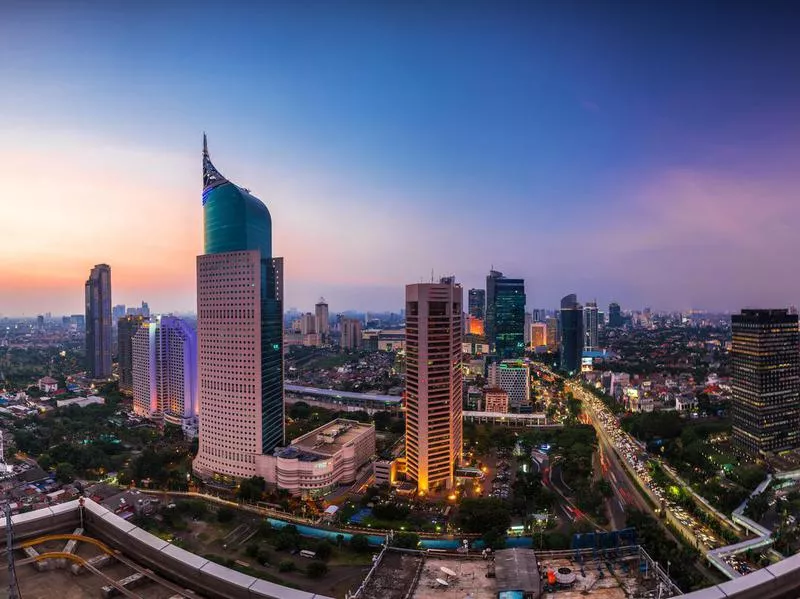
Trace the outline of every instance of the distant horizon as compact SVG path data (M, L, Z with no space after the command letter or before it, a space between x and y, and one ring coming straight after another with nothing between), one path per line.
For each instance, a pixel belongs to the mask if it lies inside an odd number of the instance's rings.
M799 253L800 190L800 85L794 58L800 54L793 3L772 3L769 9L727 2L721 19L717 3L521 2L407 3L321 2L309 7L283 0L260 4L232 1L222 10L198 10L191 4L30 3L10 0L0 21L0 74L6 93L0 95L0 216L5 225L0 249L1 313L34 314L83 311L83 283L94 263L110 263L116 304L147 297L153 309L194 310L197 256L202 253L201 141L206 130L213 164L231 181L250 190L270 208L273 226L273 254L285 258L285 304L311 307L320 295L336 307L402 306L404 284L454 273L467 289L482 286L490 267L526 281L529 307L557 306L562 295L672 311L710 305L731 312L748 305L800 304L800 278L792 276Z

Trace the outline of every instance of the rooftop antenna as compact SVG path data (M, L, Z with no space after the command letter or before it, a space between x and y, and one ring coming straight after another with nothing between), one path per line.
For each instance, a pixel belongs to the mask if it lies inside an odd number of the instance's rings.
M431 272L431 283L434 283L434 270L432 267Z

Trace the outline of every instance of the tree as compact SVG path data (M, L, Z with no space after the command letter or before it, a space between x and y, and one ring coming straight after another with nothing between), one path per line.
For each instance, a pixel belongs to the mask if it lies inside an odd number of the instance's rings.
M307 565L306 570L308 577L312 579L316 579L321 578L327 574L328 570L328 566L324 562L314 561Z
M369 541L367 536L363 534L358 533L353 535L350 540L349 544L351 549L356 552L365 552L369 551L370 547Z
M217 518L218 522L222 523L226 523L232 521L235 516L235 512L233 509L226 507L220 507L217 512Z
M392 416L390 412L386 411L379 411L374 414L374 420L375 428L380 431L387 431L392 422Z
M410 532L401 532L394 535L393 545L400 548L415 549L418 547L420 539L418 534Z
M278 568L279 572L292 572L295 568L295 563L291 560L283 560L279 563Z
M297 420L305 420L309 418L311 414L311 408L308 403L302 402L295 402L289 409L289 414L290 418Z
M269 551L265 548L259 548L257 555L257 561L262 565L270 563L271 555Z
M73 481L76 476L76 470L74 466L70 463L65 462L61 462L56 465L55 473L56 479L60 482L65 483L69 483Z
M483 534L492 530L500 530L504 535L511 523L511 517L507 503L499 498L490 497L488 498L467 498L462 501L459 510L457 520L464 532L471 533Z
M333 550L331 544L326 540L322 540L316 544L314 550L316 557L324 561L330 558Z
M243 480L240 484L237 496L245 501L255 502L261 500L266 486L266 482L263 477L257 476L253 476L253 477Z

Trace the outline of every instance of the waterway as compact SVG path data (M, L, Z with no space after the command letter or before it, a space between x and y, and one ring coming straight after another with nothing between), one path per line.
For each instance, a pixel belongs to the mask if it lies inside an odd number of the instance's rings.
M296 527L300 535L313 538L326 539L336 544L339 535L348 543L354 534L346 532L314 527L285 521L273 518L266 518L273 528L280 529L291 524ZM433 539L421 538L419 548L426 549L455 550L461 546L461 541L457 539ZM529 548L533 546L533 540L531 536L507 537L506 547L518 547ZM385 535L366 534L370 545L379 546L385 542ZM473 549L483 549L483 543L480 539L470 544Z

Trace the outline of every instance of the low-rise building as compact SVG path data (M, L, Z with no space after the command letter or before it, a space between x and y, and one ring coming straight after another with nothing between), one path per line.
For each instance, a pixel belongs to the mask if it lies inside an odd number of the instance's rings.
M273 455L263 457L262 465L265 481L294 494L318 496L328 493L339 485L355 482L358 471L369 461L375 452L376 440L374 425L361 423L351 420L337 419L294 440L288 447L276 449Z
M501 388L495 387L493 388L486 388L484 391L484 411L488 412L505 413L509 412L509 394Z
M375 484L379 485L383 484L390 485L394 483L396 479L397 469L395 460L376 460L373 464L373 472L375 479Z
M58 381L48 376L46 376L38 380L38 386L40 390L44 393L55 393L58 387Z

